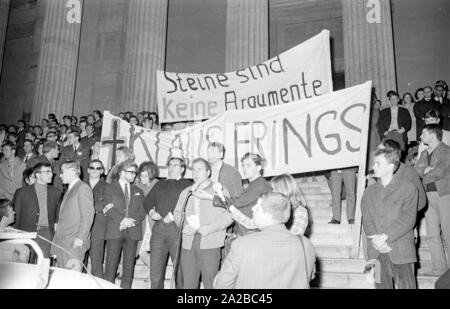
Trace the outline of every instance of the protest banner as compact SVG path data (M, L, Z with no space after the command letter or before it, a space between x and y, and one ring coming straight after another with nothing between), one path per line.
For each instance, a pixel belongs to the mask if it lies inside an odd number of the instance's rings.
M226 111L233 110L256 109L293 102L299 102L306 99L322 95L333 91L330 54L330 35L328 30L323 30L320 34L261 64L231 72L214 74L199 74L173 73L162 71L157 71L158 112L161 123L209 119Z
M160 169L160 174L163 178L167 174L166 165L169 156L181 156L186 159L188 168L186 177L190 177L191 162L198 157L206 158L207 145L213 141L223 143L226 148L225 161L241 171L240 158L247 152L259 153L265 160L264 175L269 176L285 173L302 173L332 169L336 169L359 165L362 140L367 141L367 136L363 137L362 131L370 109L371 81L363 84L336 92L306 100L304 104L287 104L252 110L236 110L226 112L202 123L177 131L161 132L133 126L108 112L104 112L101 154L100 158L108 170L115 161L114 150L120 145L130 147L135 154L137 164L150 160L156 162Z

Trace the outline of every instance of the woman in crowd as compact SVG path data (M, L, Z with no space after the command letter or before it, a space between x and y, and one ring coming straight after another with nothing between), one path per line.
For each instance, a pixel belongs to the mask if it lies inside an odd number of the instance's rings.
M408 92L403 95L402 103L402 107L406 108L409 111L411 119L411 128L407 133L408 142L409 144L413 143L417 141L416 132L416 118L413 110L415 103L414 99L411 93Z
M425 96L424 95L424 89L422 88L418 88L415 93L414 98L415 96L415 101L418 102L422 101L423 100Z
M278 192L284 194L290 202L291 206L291 216L286 225L286 226L291 233L295 235L304 235L309 223L308 212L306 206L306 201L295 180L290 174L283 174L274 177L271 179L270 184L274 192ZM255 229L257 228L252 219L244 214L233 206L228 208L232 215L232 218L241 225L248 229Z

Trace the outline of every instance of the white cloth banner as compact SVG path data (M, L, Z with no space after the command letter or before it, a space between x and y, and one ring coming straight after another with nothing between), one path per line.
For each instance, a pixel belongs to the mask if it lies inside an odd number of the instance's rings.
M225 161L241 170L240 158L247 152L258 152L266 161L263 175L270 176L285 173L302 173L355 166L359 164L360 158L361 140L367 140L367 136L363 139L362 128L369 119L370 105L371 82L322 96L309 99L303 104L289 104L252 110L239 110L226 112L207 121L179 131L161 132L134 126L105 111L103 121L102 143L100 159L110 169L113 158L113 149L122 145L132 148L138 164L149 160L157 163L162 177L167 175L166 163L170 156L181 156L186 159L188 166L186 177L190 177L191 162L198 157L206 158L207 146L212 141L223 143L226 148Z
M320 34L263 63L233 72L213 74L172 73L163 71L157 71L158 111L161 123L181 121L188 121L209 119L226 111L232 110L253 109L299 101L329 93L333 91L330 54L330 36L328 30L323 30Z

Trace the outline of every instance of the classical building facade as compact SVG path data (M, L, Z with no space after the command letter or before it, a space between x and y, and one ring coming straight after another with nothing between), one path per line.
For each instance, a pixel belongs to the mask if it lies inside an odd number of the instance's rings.
M0 123L7 123L23 117L35 122L52 112L60 117L66 114L83 115L97 109L115 112L129 110L136 112L143 110L156 111L156 70L163 69L174 72L205 73L231 71L263 61L300 43L324 29L330 29L331 37L333 74L335 89L339 89L369 80L373 81L376 94L383 100L388 89L398 89L400 82L395 73L401 69L401 91L411 90L420 85L405 77L409 72L406 65L394 56L406 54L412 56L402 34L397 39L393 27L407 33L405 26L424 5L414 0L150 0L0 0ZM431 0L422 14L445 14L449 11L444 0ZM426 73L430 78L429 83L448 77L439 75L442 65L437 63ZM445 33L447 24L443 21L434 25ZM409 5L418 7L413 12L404 11ZM445 54L445 47L438 46L437 51Z

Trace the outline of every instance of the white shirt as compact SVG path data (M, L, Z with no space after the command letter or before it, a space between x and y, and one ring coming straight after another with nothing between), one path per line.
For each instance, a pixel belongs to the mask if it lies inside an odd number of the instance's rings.
M399 130L400 129L398 126L398 106L396 107L392 107L390 108L391 114L391 121L390 126L388 130L388 132L395 130Z
M119 184L121 187L124 194L124 196L126 196L125 191L125 187L127 184L128 188L128 200L129 198L128 202L130 202L130 184L127 182L120 180L119 179Z
M218 183L219 182L220 170L223 165L223 161L220 161L220 162L217 167L218 168L212 168L211 173L211 179L214 183Z
M79 178L73 181L73 182L69 184L67 192L69 192L72 188L80 179Z

